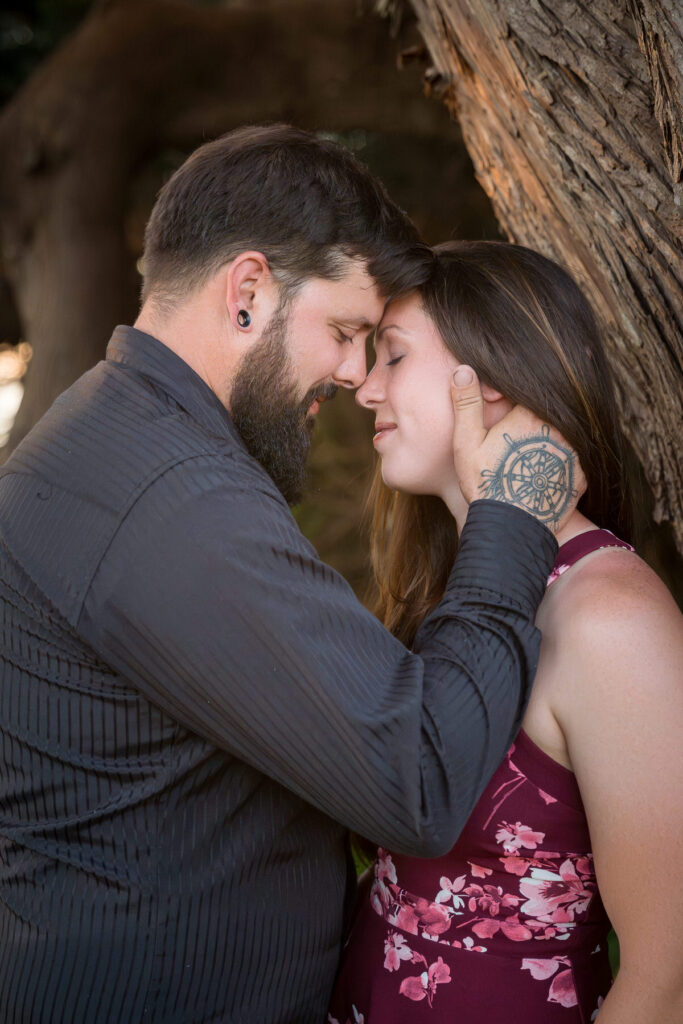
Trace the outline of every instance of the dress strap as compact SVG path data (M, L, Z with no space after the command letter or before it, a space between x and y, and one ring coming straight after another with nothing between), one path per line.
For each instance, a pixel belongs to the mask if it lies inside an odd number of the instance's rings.
M619 539L610 530L593 529L573 537L559 548L555 563L547 581L548 586L555 582L562 574L583 557L599 549L611 547L622 548L632 552L636 550L629 544Z

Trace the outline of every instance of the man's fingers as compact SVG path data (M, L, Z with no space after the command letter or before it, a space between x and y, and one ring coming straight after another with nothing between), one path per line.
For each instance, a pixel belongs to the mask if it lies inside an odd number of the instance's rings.
M454 373L451 391L455 415L454 436L454 451L467 450L471 453L480 446L486 435L483 418L484 406L480 385L477 377L471 367L462 364Z

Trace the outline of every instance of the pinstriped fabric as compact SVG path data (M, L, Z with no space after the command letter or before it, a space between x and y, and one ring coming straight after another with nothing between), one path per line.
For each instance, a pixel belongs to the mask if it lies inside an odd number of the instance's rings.
M520 724L539 644L532 622L557 547L549 533L525 514L489 501L474 503L444 601L423 627L410 654L360 606L343 580L318 560L268 476L246 453L223 406L190 368L156 340L128 328L118 328L106 359L60 398L0 472L0 1015L3 1024L186 1024L195 1023L306 1024L323 1020L338 958L349 889L348 828L408 855L436 855L451 846Z

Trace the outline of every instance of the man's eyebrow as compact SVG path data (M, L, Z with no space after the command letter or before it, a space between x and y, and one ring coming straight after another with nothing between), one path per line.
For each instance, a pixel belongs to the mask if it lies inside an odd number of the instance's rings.
M335 318L339 323L349 327L354 327L358 330L364 330L371 331L375 329L376 323L368 320L364 317L347 317L342 315Z

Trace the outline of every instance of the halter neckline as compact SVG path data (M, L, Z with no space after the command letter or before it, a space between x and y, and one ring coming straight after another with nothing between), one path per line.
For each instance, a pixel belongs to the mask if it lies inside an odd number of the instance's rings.
M548 585L554 583L562 574L583 557L597 550L610 547L621 548L631 551L635 550L632 546L616 537L611 531L597 528L586 531L572 538L560 546L557 555L554 566L548 578Z

